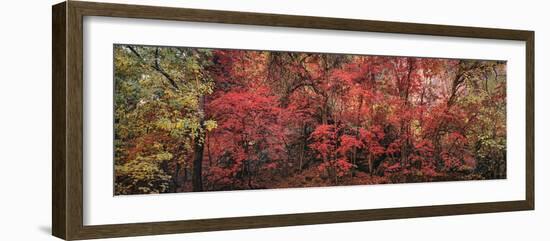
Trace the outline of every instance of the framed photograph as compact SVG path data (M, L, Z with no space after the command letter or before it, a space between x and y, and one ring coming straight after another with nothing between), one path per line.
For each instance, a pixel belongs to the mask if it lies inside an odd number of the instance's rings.
M69 240L331 223L528 210L534 210L534 32L530 31L237 12L69 1L53 6L53 208L53 235Z

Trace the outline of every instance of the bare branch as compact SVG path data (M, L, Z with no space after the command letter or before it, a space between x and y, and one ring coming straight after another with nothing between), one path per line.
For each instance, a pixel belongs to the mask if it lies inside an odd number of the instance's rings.
M155 59L154 64L148 64L145 60L133 46L127 45L126 47L139 58L141 62L148 65L156 71L162 75L169 81L170 85L178 91L179 91L179 88L174 78L167 73L161 66L160 63L160 57L159 50L158 46L155 50Z

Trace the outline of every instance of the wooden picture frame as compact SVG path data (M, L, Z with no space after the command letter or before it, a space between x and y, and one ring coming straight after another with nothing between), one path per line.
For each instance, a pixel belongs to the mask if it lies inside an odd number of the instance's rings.
M54 236L68 240L179 233L302 225L393 219L527 210L534 209L534 44L534 31L451 26L332 18L282 15L145 6L69 1L52 6L52 32L52 78L53 82L52 97L53 111L52 116L53 142L52 153L52 232ZM482 203L341 211L210 219L88 226L83 224L83 49L83 16L102 16L122 18L134 18L219 23L323 29L457 37L524 41L526 45L525 56L526 66L526 157L525 200Z

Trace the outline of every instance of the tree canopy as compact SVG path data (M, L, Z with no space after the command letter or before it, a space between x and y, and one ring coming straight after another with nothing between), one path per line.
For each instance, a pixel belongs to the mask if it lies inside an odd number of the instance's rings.
M114 50L115 118L115 195L129 194L227 190L418 182L495 179L506 177L506 61L424 58L312 53L115 45Z

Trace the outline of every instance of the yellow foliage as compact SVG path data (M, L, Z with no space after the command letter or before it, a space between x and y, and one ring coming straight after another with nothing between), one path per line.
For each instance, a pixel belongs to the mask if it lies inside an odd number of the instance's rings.
M218 126L216 121L214 120L207 120L206 122L205 120L204 126L207 131L212 131L212 130L217 128L217 126Z

